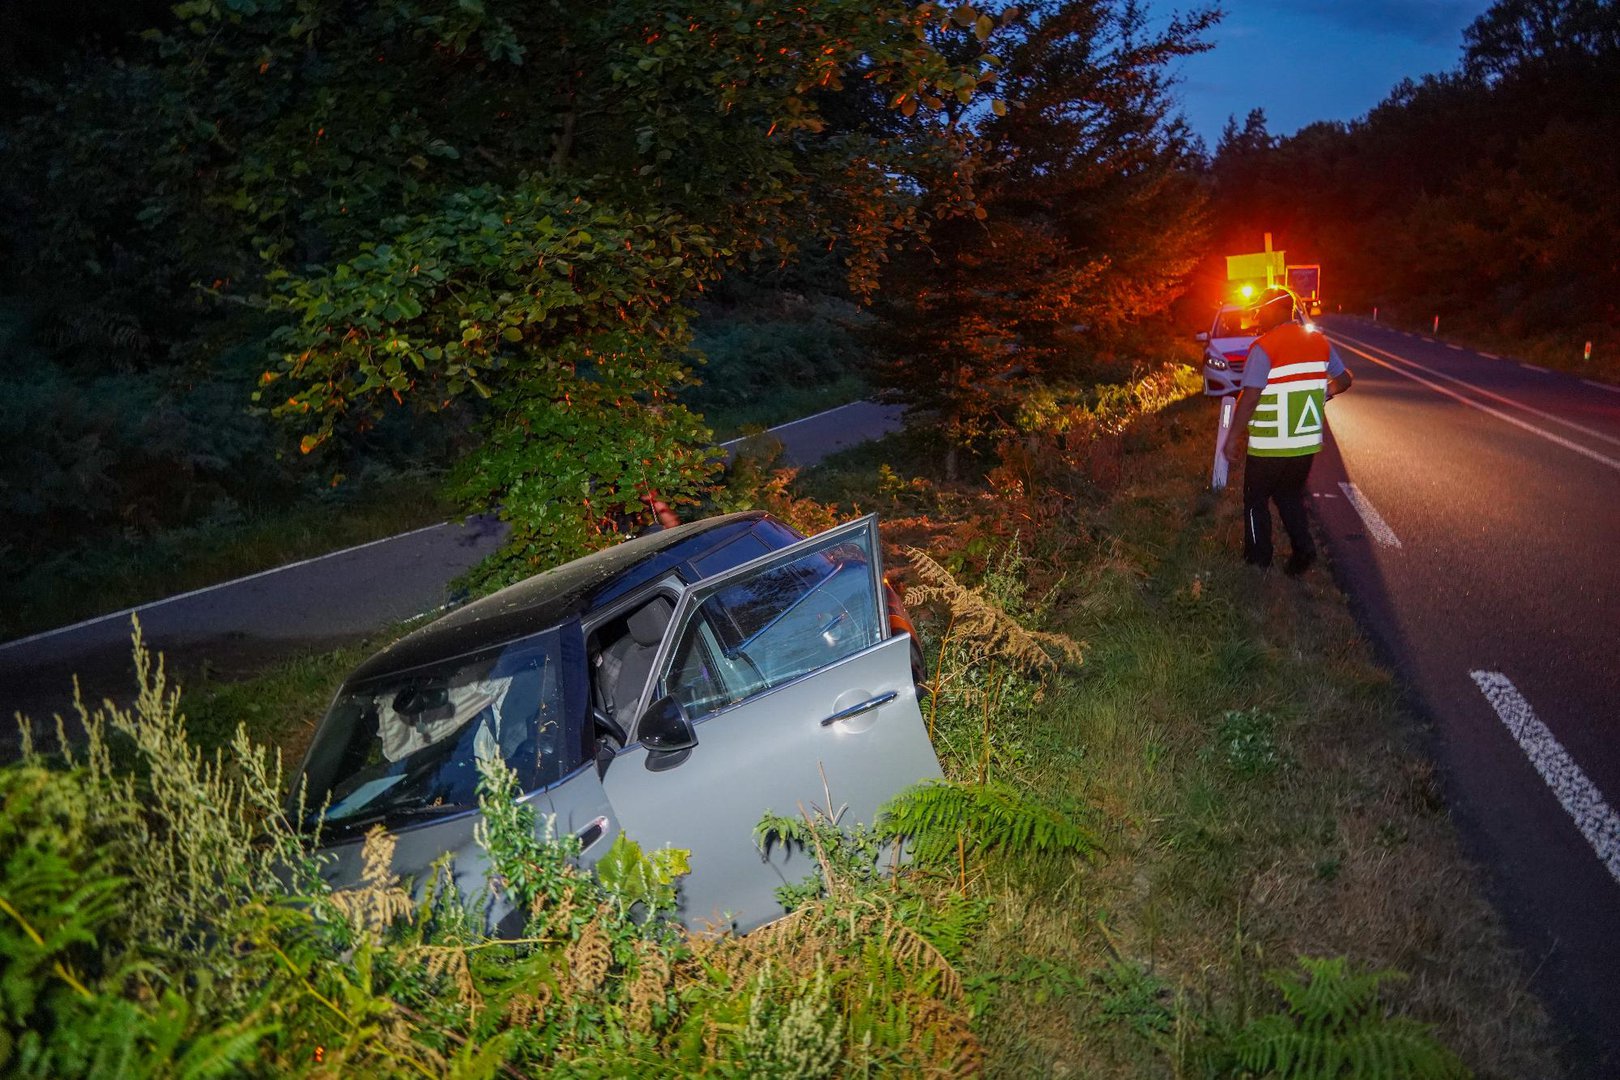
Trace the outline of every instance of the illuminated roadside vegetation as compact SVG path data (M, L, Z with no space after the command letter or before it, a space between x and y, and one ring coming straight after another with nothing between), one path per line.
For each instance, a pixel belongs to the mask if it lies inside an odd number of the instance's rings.
M920 604L932 658L946 642L934 737L952 776L1008 784L1094 830L1096 860L1020 858L969 866L969 892L990 904L985 930L963 962L991 1074L1108 1077L1458 1075L1458 1060L1478 1077L1559 1076L1552 1030L1482 891L1482 878L1461 854L1417 724L1327 576L1260 579L1239 564L1241 525L1237 502L1207 495L1209 409L1194 397L1100 439L1022 489L1008 484L1009 464L1026 477L1054 452L1046 438L1009 440L972 483L943 483L937 453L921 453L915 432L851 451L802 478L806 492L885 513L895 545L916 545L1027 623L1084 643L1084 663L1038 683L967 659L954 641L952 610ZM1333 1051L1386 1039L1415 1053L1400 1070L1368 1060L1327 1065ZM1252 1055L1267 1037L1324 1055L1291 1072ZM1315 983L1328 1019L1313 1027L1285 1003Z
M494 587L616 541L652 490L676 506L694 500L715 470L708 426L688 406L695 309L727 274L797 262L801 248L826 253L850 295L869 296L888 249L940 218L974 211L969 131L956 122L971 105L988 107L997 59L990 40L1017 12L854 0L814 4L466 4L428 0L336 13L321 3L214 4L204 1L120 14L157 24L141 37L54 41L55 64L29 59L6 71L0 142L16 165L0 181L8 213L0 219L0 298L8 309L0 349L28 364L4 389L24 406L0 419L8 563L36 564L69 540L186 526L275 485L282 507L383 462L453 469L449 492L459 510L499 512L510 526L506 551L483 569L481 583ZM20 21L49 38L53 19L31 14Z
M522 935L498 944L444 904L413 907L381 866L358 891L331 896L306 872L292 893L252 873L280 795L260 738L293 752L354 655L306 660L256 682L209 692L192 711L196 738L227 753L187 760L170 701L148 694L140 721L73 772L39 762L4 770L0 852L14 918L1 929L14 966L8 1069L72 1076L112 1051L158 1072L206 1060L232 1072L318 1076L346 1068L399 1076L423 1068L451 1075L911 1075L924 1062L946 1075L1163 1077L1559 1075L1548 1028L1458 846L1415 727L1327 579L1256 578L1236 563L1237 507L1205 495L1207 412L1174 367L1054 402L947 483L937 433L916 429L850 452L794 480L745 470L733 495L812 525L862 509L883 513L891 574L905 585L928 645L930 690L923 711L950 781L903 796L876 830L770 818L760 828L817 852L818 873L790 892L791 918L743 939L695 940L630 914L659 911L679 884L679 857L618 851L599 879L579 875L498 797L489 811L492 854L534 913ZM872 874L872 859L896 832L913 837L913 862L896 880ZM174 911L226 913L178 942ZM217 870L176 879L163 861L182 851ZM186 809L191 788L206 792L207 822ZM304 865L290 835L273 844L292 865Z
M482 779L480 840L495 871L491 889L520 916L521 934L495 938L483 926L478 897L457 896L441 863L415 897L390 869L394 841L379 830L366 838L362 881L341 893L327 889L285 814L280 759L238 729L221 757L193 747L177 697L136 639L139 698L132 709L80 710L81 734L66 761L33 754L0 771L0 943L7 957L0 1062L7 1076L456 1076L754 1076L911 1075L926 1065L946 1075L975 1075L982 1059L950 957L960 954L963 903L930 903L906 881L845 886L829 863L830 897L805 899L788 919L742 939L690 937L666 922L687 857L676 850L645 851L621 837L590 874L574 868L570 842L549 842L518 796L517 778L498 767Z

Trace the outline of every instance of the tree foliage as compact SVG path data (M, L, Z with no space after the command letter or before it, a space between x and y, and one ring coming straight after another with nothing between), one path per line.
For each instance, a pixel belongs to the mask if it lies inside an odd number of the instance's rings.
M965 446L1011 424L1020 397L1030 385L1075 377L1087 357L1106 350L1136 321L1163 311L1179 293L1201 247L1202 195L1194 164L1192 136L1173 107L1171 63L1208 47L1203 35L1215 24L1216 12L1206 9L1151 25L1142 7L1128 0L1063 0L1034 5L1014 16L1000 46L1007 59L999 86L1007 105L980 118L976 173L981 214L949 223L896 267L885 312L890 322L878 339L890 359L882 379L902 399L940 415L947 437Z
M1612 105L1620 94L1620 14L1613 5L1574 0L1499 0L1467 29L1459 70L1403 82L1363 119L1351 124L1313 124L1287 139L1224 139L1213 165L1224 251L1254 250L1264 230L1293 262L1322 262L1328 299L1423 321L1438 313L1444 326L1482 328L1520 338L1562 337L1572 353L1583 339L1617 340L1620 216L1609 193L1620 170L1620 117Z
M488 416L493 448L460 490L496 502L515 521L520 548L538 531L556 538L542 561L603 541L601 503L631 504L637 485L658 483L667 500L693 496L705 480L702 426L667 402L688 358L687 305L725 271L748 262L782 263L808 245L833 248L856 291L869 291L893 239L973 204L956 116L993 77L976 10L887 0L835 0L808 6L760 0L678 4L420 0L357 6L329 0L184 0L144 53L84 59L60 80L26 82L23 114L9 132L28 164L7 183L24 201L5 229L9 249L24 253L14 284L93 273L122 311L176 310L158 335L144 314L135 323L156 342L197 346L198 328L245 303L277 319L260 400L298 427L304 452L337 455L394 413ZM554 416L547 429L590 474L547 481L556 446L512 436L535 421L544 395ZM979 44L949 59L939 45L957 39ZM638 456L683 445L681 463ZM551 517L524 522L516 516L542 503ZM613 429L628 435L617 450L599 444ZM589 408L612 413L564 428ZM611 371L611 393L591 385ZM625 471L647 474L619 489Z

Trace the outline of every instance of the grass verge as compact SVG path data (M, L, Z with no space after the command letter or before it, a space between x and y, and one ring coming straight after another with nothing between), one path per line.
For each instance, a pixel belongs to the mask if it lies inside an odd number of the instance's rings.
M964 977L983 991L979 1024L992 1076L1249 1076L1232 1063L1248 1024L1277 1007L1276 986L1265 977L1307 957L1345 957L1356 971L1396 969L1406 976L1382 990L1382 1008L1428 1025L1478 1076L1556 1076L1550 1028L1456 838L1415 724L1323 570L1301 581L1251 572L1239 563L1241 524L1236 498L1205 493L1208 418L1202 400L1172 406L1133 449L1128 440L1117 472L1038 523L1022 520L1005 487L947 490L929 480L935 459L904 439L861 449L805 478L825 494L898 489L891 477L921 474L890 509L907 540L926 536L932 552L963 575L992 583L1009 569L993 555L1017 539L1019 589L1043 625L1089 643L1083 666L990 719L969 721L935 736L951 774L1001 777L1097 821L1108 857L1096 867L1024 859L988 870L980 886L994 899L988 928L965 963ZM924 630L936 642L946 632L942 618Z

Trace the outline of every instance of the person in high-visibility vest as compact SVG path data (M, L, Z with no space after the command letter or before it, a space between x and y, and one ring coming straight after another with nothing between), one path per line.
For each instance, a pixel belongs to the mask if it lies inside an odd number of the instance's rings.
M1266 291L1257 303L1260 334L1248 353L1226 456L1234 465L1247 449L1244 471L1244 560L1250 564L1268 569L1273 557L1270 503L1275 502L1292 547L1284 570L1290 575L1302 574L1314 561L1317 553L1309 528L1304 498L1311 463L1323 444L1325 400L1350 388L1352 375L1325 335L1296 321L1293 293L1280 289Z

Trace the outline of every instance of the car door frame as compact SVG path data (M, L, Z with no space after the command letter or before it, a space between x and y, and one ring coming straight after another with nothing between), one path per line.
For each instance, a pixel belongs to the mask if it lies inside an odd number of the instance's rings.
M694 883L706 864L703 839L722 845L725 853L707 864L738 866L744 842L759 856L760 873L745 869L746 881L737 881L736 906L718 902L715 877L707 875L694 898L683 897L683 917L696 929L721 910L732 920L731 928L745 930L781 915L781 907L764 887L774 873L776 886L800 880L814 868L809 855L781 848L767 854L752 840L752 830L766 809L792 814L795 804L837 802L841 785L855 797L842 799L868 825L878 805L912 783L940 776L939 764L921 716L911 670L908 635L894 633L888 623L876 515L868 515L697 581L684 590L653 664L653 676L643 693L628 744L614 755L602 778L618 827L643 844L667 844L692 850ZM697 746L665 755L640 743L649 704L661 690L674 651L697 607L732 581L743 579L770 565L788 565L802 554L870 533L869 589L876 638L851 652L691 720ZM740 714L756 710L768 715L759 741L776 751L803 739L817 748L813 761L801 755L767 759L783 767L769 776L787 779L782 799L747 807L714 805L711 817L726 830L721 836L680 817L681 802L669 801L670 812L659 814L657 799L691 790L691 776L709 777L724 764L692 760L687 754L703 756L706 727L721 741L712 748L753 746L738 734L750 722ZM843 667L865 674L840 691L825 684L827 674ZM757 755L742 773L756 786L764 774ZM647 801L620 801L613 790L622 783ZM811 793L806 769L812 762L820 777ZM645 787L615 771L629 768L645 780ZM791 715L779 723L770 701ZM746 781L735 786L737 794L753 789ZM822 766L836 761L831 778ZM830 816L839 810L834 804L823 808Z
M836 536L856 536L869 530L872 536L870 568L879 626L878 644L892 636L884 593L881 540L878 531L878 514L871 513L754 558L688 584L682 588L667 630L654 658L652 666L653 677L644 688L635 708L635 725L627 727L626 748L639 743L641 721L656 695L662 673L676 646L676 640L690 610L699 602L694 597L724 584L727 580L749 576L762 566L780 560L791 561L788 553L810 549ZM696 724L727 710L722 709L694 720Z

